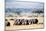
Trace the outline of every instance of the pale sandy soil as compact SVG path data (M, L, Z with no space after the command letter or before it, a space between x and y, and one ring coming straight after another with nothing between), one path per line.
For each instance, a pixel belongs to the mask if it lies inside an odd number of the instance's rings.
M44 27L43 24L39 24L40 23L44 23L43 17L39 17L41 16L37 17L27 17L29 18L25 17L17 17L18 18L24 19L22 18L26 19L37 18L38 20L38 24L27 25L13 25L14 23L14 21L10 21L9 19L14 18L16 17L10 17L8 17L10 18L6 17L9 21L11 24L11 26L9 27L6 26L6 30L11 30L22 29L37 29L35 28L39 29L37 28L43 28Z
M31 25L20 25L16 26L18 25L7 27L6 26L6 30L11 30L22 29L35 29L33 28L37 29L35 28L39 29L37 28L43 28L43 24L33 24Z

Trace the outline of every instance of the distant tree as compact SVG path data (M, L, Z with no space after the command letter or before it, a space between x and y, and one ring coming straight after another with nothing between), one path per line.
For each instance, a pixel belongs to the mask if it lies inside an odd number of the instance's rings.
M11 12L11 9L10 8L6 8L5 11L6 12Z
M31 12L33 13L40 13L38 14L43 13L45 12L42 10L37 10L35 11L35 10Z
M14 13L18 13L16 14L20 15L21 11L17 11Z

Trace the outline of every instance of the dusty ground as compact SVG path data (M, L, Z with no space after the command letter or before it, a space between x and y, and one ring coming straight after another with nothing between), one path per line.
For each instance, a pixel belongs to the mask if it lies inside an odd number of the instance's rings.
M33 24L31 25L20 25L16 26L18 25L7 27L6 26L6 30L11 30L22 29L32 29L36 28L34 29L39 28L43 28L43 24Z
M39 29L37 28L43 28L44 26L43 25L45 24L39 24L40 23L44 23L43 17L39 17L41 16L37 17L30 17L27 19L33 18L37 18L39 20L38 24L27 25L13 25L14 23L14 21L11 21L8 19L13 18L15 18L15 17L10 17L10 18L6 17L9 21L11 24L11 26L7 27L6 25L6 30L11 30L22 29L37 29L35 28ZM18 18L21 18L22 19L23 18L28 18L26 17L16 17Z

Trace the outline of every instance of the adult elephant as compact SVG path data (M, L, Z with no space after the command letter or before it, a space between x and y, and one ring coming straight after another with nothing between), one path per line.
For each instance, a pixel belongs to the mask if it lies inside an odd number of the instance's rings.
M22 23L21 24L21 19L16 19L13 25L21 25Z
M32 19L33 24L37 24L38 23L38 19Z

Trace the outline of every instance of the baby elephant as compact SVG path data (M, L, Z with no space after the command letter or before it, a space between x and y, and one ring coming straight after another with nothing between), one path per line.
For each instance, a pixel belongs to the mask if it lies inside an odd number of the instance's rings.
M6 26L10 26L10 22L8 22L7 21Z

